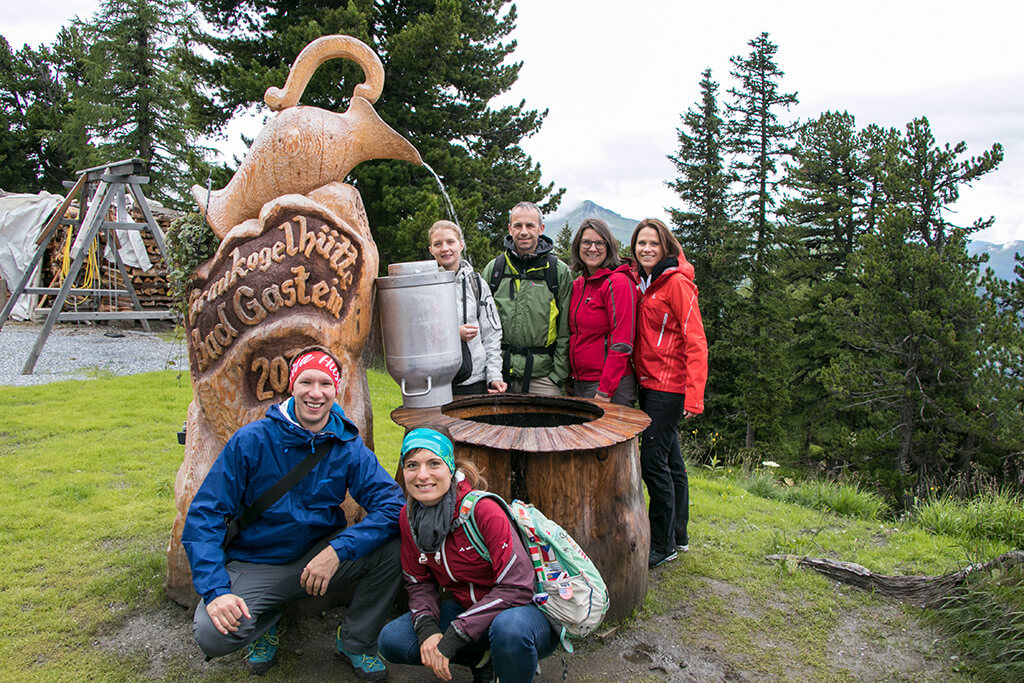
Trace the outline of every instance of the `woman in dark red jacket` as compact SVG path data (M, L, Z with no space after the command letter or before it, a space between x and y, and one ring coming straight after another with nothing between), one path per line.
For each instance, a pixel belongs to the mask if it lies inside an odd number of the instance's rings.
M661 220L645 219L636 226L631 239L631 249L639 269L641 297L638 309L638 330L634 359L639 385L640 408L651 418L651 425L643 432L640 448L642 475L648 489L651 532L650 567L676 559L678 551L688 551L688 477L679 442L678 425L681 417L687 419L702 412L707 370L707 345L698 304L698 291L694 281L694 269L686 259L678 242Z
M410 612L385 625L379 636L379 654L392 663L426 665L441 680L451 680L450 661L471 667L474 681L489 681L496 675L500 681L532 681L538 660L554 652L559 638L544 615L533 603L534 573L532 562L504 511L492 499L479 499L472 514L491 556L489 563L477 553L462 527L454 525L462 499L470 490L486 488L486 482L471 462L455 462L453 443L443 426L410 430L402 443L401 473L407 499L400 518L402 568L408 590ZM440 598L439 589L444 588L454 600Z
M573 395L632 406L636 398L636 382L631 359L634 347L637 298L636 277L630 264L623 264L618 255L618 244L604 220L592 218L582 222L572 242L572 271L583 273L573 281L569 311L569 360L574 384Z

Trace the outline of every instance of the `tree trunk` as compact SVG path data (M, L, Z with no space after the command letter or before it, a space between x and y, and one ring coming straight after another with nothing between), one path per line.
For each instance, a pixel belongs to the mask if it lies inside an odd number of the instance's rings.
M859 564L824 558L811 558L780 554L767 556L767 560L784 562L792 568L800 566L812 569L832 579L918 606L940 607L952 590L961 585L970 574L1024 565L1024 551L1015 550L1003 554L989 562L972 564L958 571L939 576L895 576L875 574Z

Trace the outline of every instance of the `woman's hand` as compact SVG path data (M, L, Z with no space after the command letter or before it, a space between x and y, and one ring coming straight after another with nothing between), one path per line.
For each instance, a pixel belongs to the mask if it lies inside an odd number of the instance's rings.
M451 680L452 677L450 671L448 658L441 654L437 647L443 635L439 633L427 638L420 646L420 654L423 665L427 667L439 678L443 680Z
M689 410L684 410L683 414L683 418L685 419L689 419L696 416L698 414L688 411Z
M606 403L610 402L610 396L600 391L597 391L594 397L597 401Z
M472 324L464 324L459 327L461 341L468 342L477 336L478 332L478 325Z
M501 380L495 380L490 383L488 389L488 393L502 393L506 392L508 387L507 383Z

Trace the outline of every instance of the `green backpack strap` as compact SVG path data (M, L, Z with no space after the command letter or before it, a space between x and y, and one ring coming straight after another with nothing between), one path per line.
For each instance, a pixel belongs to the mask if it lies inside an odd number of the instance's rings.
M487 497L495 499L501 503L505 503L499 496L485 491L473 490L466 494L460 505L458 517L455 524L456 527L462 527L473 547L484 560L491 562L491 557L472 513L480 499Z

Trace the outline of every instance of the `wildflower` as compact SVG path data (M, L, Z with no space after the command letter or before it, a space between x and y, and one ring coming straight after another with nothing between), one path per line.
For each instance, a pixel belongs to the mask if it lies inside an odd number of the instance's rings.
M777 462L769 460L764 460L766 461L762 461L761 465L766 467L775 468L781 467L780 466Z

